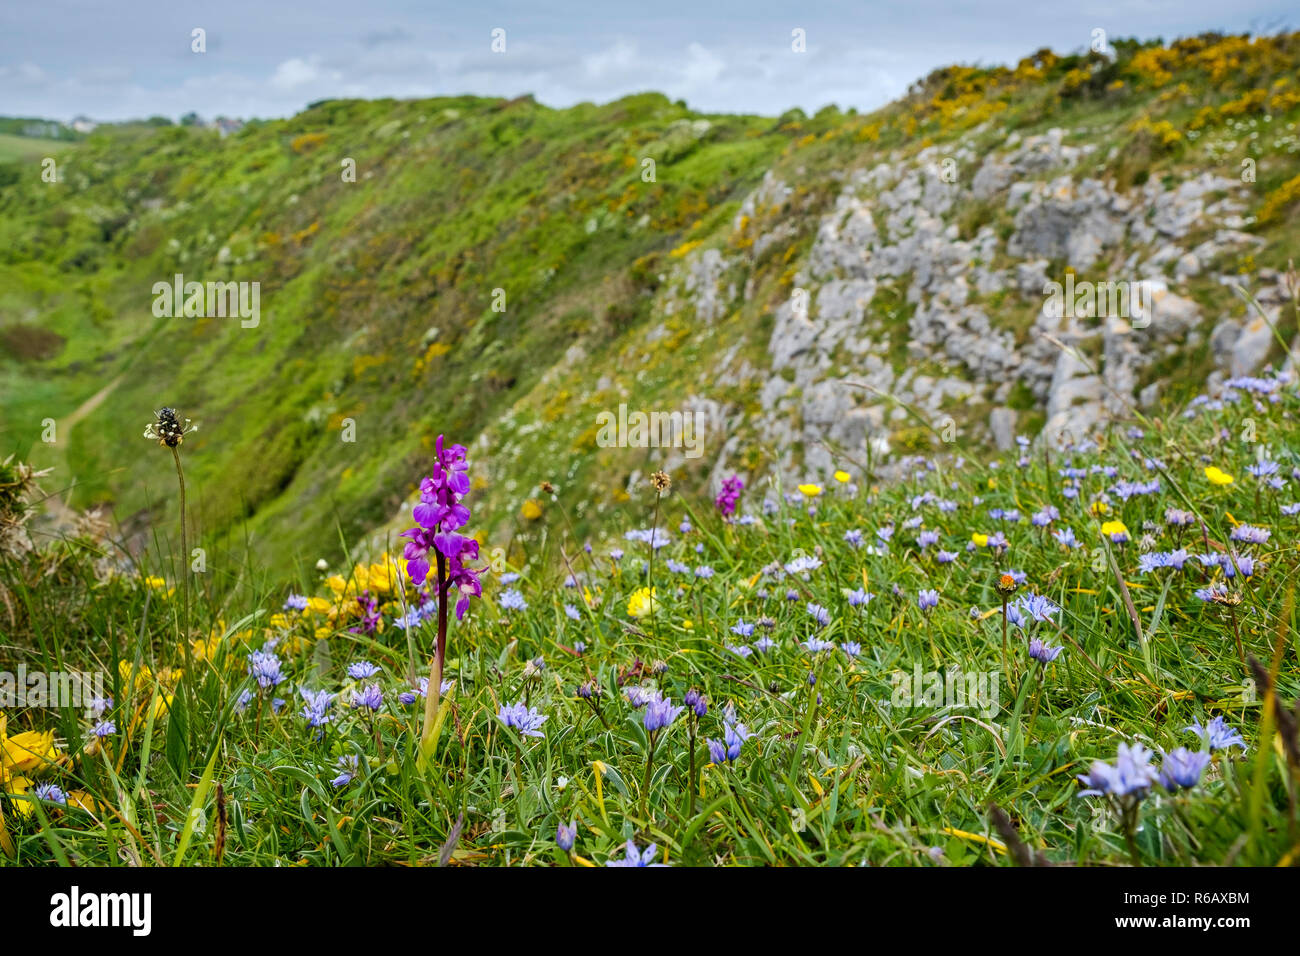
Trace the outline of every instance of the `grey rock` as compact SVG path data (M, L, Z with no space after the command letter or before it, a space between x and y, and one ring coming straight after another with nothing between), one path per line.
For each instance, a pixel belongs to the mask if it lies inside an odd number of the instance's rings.
M1015 410L1005 407L999 407L992 410L989 417L989 427L992 434L997 448L1001 451L1008 451L1014 446L1016 418Z

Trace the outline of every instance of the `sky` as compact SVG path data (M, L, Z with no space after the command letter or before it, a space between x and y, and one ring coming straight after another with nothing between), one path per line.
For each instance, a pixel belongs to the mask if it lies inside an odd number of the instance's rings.
M775 115L797 106L811 113L828 104L870 110L887 103L932 69L949 64L1010 64L1046 45L1059 52L1083 51L1099 28L1109 37L1172 38L1208 31L1267 33L1300 27L1300 12L1293 0L1077 0L1064 4L994 0L841 0L793 2L766 0L571 0L562 3L387 0L228 0L219 3L176 0L44 0L0 5L0 115L116 120L162 114L173 119L193 110L202 116L269 117L290 116L312 101L330 97L420 97L466 93L512 97L530 92L547 105L562 107L585 101L606 102L633 92L658 91L704 112L747 112ZM204 30L206 52L193 52L195 29ZM494 30L504 30L504 52L492 51ZM794 52L796 30L803 31L804 52Z

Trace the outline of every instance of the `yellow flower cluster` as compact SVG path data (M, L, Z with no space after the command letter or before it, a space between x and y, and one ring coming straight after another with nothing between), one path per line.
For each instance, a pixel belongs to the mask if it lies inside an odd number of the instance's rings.
M57 766L67 759L57 750L52 731L25 731L9 736L7 732L7 717L0 712L0 794L19 796L27 793L33 785L31 778L43 771ZM33 811L31 801L11 801L23 817L29 816ZM0 835L3 835L3 816L0 814ZM80 803L84 795L76 794L76 802ZM69 793L69 801L73 802L75 796Z

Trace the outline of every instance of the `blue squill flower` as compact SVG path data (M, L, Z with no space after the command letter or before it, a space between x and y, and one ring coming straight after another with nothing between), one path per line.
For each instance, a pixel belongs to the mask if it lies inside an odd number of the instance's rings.
M563 823L559 824L557 828L556 839L557 844L560 849L567 853L572 851L576 837L576 822L572 822L567 825Z
M628 840L625 846L625 855L623 859L611 859L606 862L606 867L660 867L668 865L653 862L658 853L657 845L653 843L649 844L644 851L638 850L633 840Z
M1184 747L1180 747L1164 756L1159 777L1161 785L1170 792L1174 792L1181 788L1191 788L1199 782L1202 772L1212 759L1209 752L1193 752Z
M544 737L545 733L540 729L542 724L548 719L548 715L540 714L535 707L530 708L524 702L518 702L512 705L503 705L499 710L497 717L503 724L516 730L523 736L536 737Z
M349 664L347 671L348 675L354 679L359 680L363 680L374 676L380 673L380 668L369 661L363 660Z
M1210 720L1203 728L1198 719L1184 730L1198 735L1211 751L1227 749L1232 746L1239 746L1243 750L1247 749L1240 732L1226 725L1221 715Z
M646 730L653 733L671 725L684 710L684 707L674 707L669 699L664 698L650 702L646 707L643 716L643 724Z
M1140 744L1120 744L1114 765L1099 761L1094 761L1087 775L1079 775L1078 779L1088 786L1080 796L1104 796L1141 798L1157 780L1157 772L1150 764L1152 751Z
M1046 644L1040 638L1035 637L1030 641L1028 654L1031 658L1039 661L1045 665L1055 660L1058 655L1063 651L1063 647L1051 647Z
M379 685L373 683L365 686L361 691L354 691L352 697L352 707L367 709L373 712L379 710L383 703L383 695Z

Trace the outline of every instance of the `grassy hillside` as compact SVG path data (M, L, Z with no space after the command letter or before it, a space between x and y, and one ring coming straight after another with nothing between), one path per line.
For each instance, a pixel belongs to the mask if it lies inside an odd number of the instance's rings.
M1212 171L1234 177L1246 152L1258 159L1251 227L1268 240L1264 251L1229 255L1216 265L1232 275L1285 267L1298 242L1286 223L1299 193L1297 36L1262 39L1210 36L1164 46L1117 43L1114 57L1034 54L1012 69L953 67L927 77L903 100L867 117L827 109L812 117L701 116L654 93L558 111L523 100L327 101L285 121L254 123L232 137L186 127L101 128L63 158L59 185L42 184L30 159L0 189L0 414L3 448L50 467L73 508L103 503L132 538L172 527L171 463L139 437L154 408L173 404L202 426L184 445L198 537L214 555L246 540L281 573L302 555L331 553L387 522L399 510L439 433L492 450L481 470L483 524L500 544L529 534L519 511L545 479L583 493L571 518L580 537L608 526L602 512L662 455L596 447L594 416L619 404L667 409L698 393L733 410L731 461L756 479L785 458L794 466L814 448L805 438L775 441L758 427L762 379L736 369L766 369L774 316L808 269L808 257L851 172L948 152L962 156L951 217L962 239L1013 234L1013 210L969 190L980 157L1008 137L1066 127L1069 142L1095 145L1087 171L1127 191ZM179 273L192 280L260 282L261 323L253 330L229 319L155 318L152 286ZM952 370L911 350L909 324L916 310L902 278L879 289L867 316L894 371L941 378ZM1001 291L977 300L997 328L1028 348L1037 303ZM1198 387L1212 360L1203 344L1142 374L1174 379L1174 393ZM682 290L710 251L724 256L717 315L701 318L698 294ZM1186 291L1207 313L1246 309L1208 273ZM1031 433L1044 420L1043 397L1021 383L999 401L1021 410L1020 429ZM897 412L881 426L895 447L928 449L933 437ZM965 424L989 414L990 397L953 398L942 412ZM790 192L765 202L760 187L769 171ZM703 485L715 459L685 463ZM344 181L344 161L355 161L356 182Z

